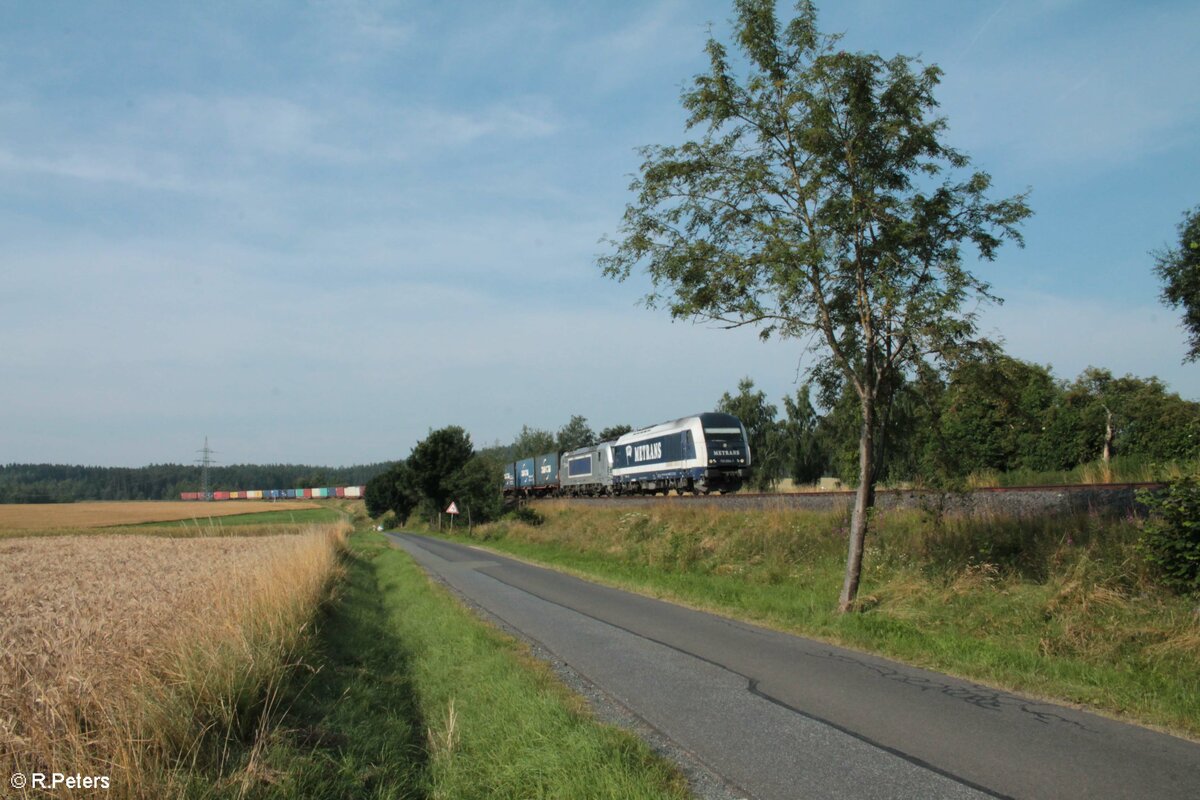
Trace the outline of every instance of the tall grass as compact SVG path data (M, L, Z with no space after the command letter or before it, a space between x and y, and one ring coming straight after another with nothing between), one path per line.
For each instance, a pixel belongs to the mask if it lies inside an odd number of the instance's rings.
M23 560L25 579L1 597L6 620L23 619L23 624L4 624L0 679L0 769L109 776L109 797L148 798L182 795L199 782L255 781L256 750L280 715L274 701L337 570L348 524L314 527L303 535L239 539L171 539L97 536L7 541ZM85 577L63 588L73 594L59 609L31 608L24 599L48 596L37 581L51 571L46 559L73 560L73 567L57 572L63 585L76 573Z
M1042 471L1023 469L1002 472L994 470L983 470L972 473L966 480L966 485L970 488L1022 486L1161 482L1178 478L1186 474L1194 474L1200 465L1193 461L1159 461L1139 456L1117 456L1107 464L1099 460L1082 464L1070 470Z
M843 512L765 511L743 512L660 504L640 509L609 509L558 504L541 504L546 522L534 527L508 520L474 529L476 538L498 548L625 586L1014 689L1080 703L1168 727L1191 736L1200 735L1200 615L1193 601L1160 591L1137 551L1138 521L1085 514L1030 519L991 514L956 516L908 509L876 513L868 542L858 613L842 616L834 613L846 557L847 521Z

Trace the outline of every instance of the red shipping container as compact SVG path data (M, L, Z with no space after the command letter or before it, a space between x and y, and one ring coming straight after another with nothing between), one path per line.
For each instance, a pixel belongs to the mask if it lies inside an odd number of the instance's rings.
M336 497L341 498L345 497L345 487L338 487L335 489Z
M226 500L230 499L230 493L227 491L214 491L213 494L213 500Z
M312 488L307 488L303 490L303 497L310 499L312 498Z

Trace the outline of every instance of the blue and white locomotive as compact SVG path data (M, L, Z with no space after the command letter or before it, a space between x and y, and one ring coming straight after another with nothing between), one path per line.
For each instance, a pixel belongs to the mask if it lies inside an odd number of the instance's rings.
M656 425L623 435L612 444L612 480L615 494L651 494L673 490L680 494L686 492L707 494L713 491L725 492L736 491L749 474L751 459L746 430L739 419L729 414L710 412Z
M738 418L728 414L712 412L691 416L630 432L613 441L582 448L562 454L548 454L505 466L505 493L515 496L645 494L677 492L699 494L736 491L749 474L751 458L745 427Z

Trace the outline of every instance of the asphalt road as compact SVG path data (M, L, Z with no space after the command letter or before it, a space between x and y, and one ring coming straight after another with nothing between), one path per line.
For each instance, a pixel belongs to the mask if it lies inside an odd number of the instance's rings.
M1048 704L812 640L776 632L599 585L474 548L409 534L389 537L457 591L554 655L747 797L762 800L804 798L1152 798L1160 800L1200 798L1200 745L1072 709Z

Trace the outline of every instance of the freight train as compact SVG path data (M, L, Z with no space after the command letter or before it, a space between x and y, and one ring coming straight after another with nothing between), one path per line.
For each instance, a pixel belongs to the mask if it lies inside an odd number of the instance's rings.
M751 456L745 427L737 417L724 413L708 412L632 431L615 440L562 453L553 452L507 464L504 468L504 493L507 498L562 496L589 496L685 493L700 494L735 492L749 474Z
M217 501L247 499L254 500L303 499L338 498L362 498L365 490L365 486L350 486L346 487L335 487L259 490L215 491L206 494L201 492L181 492L181 500L212 500Z

